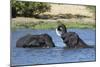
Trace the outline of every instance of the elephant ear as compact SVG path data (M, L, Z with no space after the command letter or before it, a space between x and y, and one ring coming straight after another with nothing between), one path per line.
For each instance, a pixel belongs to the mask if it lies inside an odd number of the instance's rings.
M75 34L69 37L69 45L70 47L74 47L78 44L79 38L80 37L76 34Z

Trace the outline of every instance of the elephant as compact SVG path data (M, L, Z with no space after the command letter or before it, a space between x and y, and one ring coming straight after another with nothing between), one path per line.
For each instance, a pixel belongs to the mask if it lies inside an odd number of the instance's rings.
M56 31L57 35L61 37L63 41L66 45L68 48L83 48L92 47L88 45L79 37L79 35L75 32L67 32L66 26L63 24L62 24L58 25L58 27L56 29Z
M18 39L16 43L16 47L20 47L27 48L25 47L30 48L35 47L46 48L55 47L55 43L54 45L52 38L47 34L45 34L35 35L28 34Z
M69 32L62 34L61 38L62 38L64 43L66 44L68 48L84 48L89 47L78 35L77 33L73 32Z

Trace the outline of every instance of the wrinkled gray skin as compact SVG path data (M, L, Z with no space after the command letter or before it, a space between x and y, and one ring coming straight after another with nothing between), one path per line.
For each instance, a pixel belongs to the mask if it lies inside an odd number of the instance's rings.
M32 35L28 34L28 35L21 37L16 43L16 47L23 47L24 48L29 47L27 48L36 47L40 47L44 48L55 47L54 43L53 42L51 37L47 34L36 35Z
M57 29L57 34L61 36L59 37L61 37L63 41L66 45L68 48L81 48L92 47L90 46L89 46L79 37L77 33L73 32L67 32L66 26L64 24L60 24Z
M66 44L68 48L84 48L89 47L78 35L74 32L69 32L62 34L62 35L61 39L62 38L64 43Z

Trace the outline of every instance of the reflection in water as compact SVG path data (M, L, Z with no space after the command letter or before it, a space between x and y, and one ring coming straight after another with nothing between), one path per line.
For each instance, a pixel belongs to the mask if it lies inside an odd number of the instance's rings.
M95 48L89 48L73 49L68 49L62 48L65 46L63 42L60 37L57 36L55 30L33 30L21 29L23 30L18 30L14 32L11 33L11 48L12 46L11 53L11 65L27 65L40 64L53 63L57 63L72 62L87 61L94 61L95 59ZM46 33L50 35L53 39L53 41L57 47L53 48L16 48L16 41L21 37L27 34L44 34L42 33ZM95 46L95 30L87 29L68 29L68 31L73 31L77 33L78 35L79 33L80 38L82 38L88 45L92 45Z

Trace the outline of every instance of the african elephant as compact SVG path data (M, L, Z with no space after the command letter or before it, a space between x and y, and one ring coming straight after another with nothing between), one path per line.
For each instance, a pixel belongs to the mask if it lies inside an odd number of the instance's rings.
M91 47L89 46L79 37L77 33L73 32L67 32L66 26L63 24L61 24L57 27L56 32L58 35L59 36L61 37L64 43L65 43L68 48L80 48Z
M53 43L52 39L48 34L34 35L29 34L27 35L22 37L18 39L16 43L16 47L25 47L23 48L28 47L30 48L31 47L39 47L46 48L51 47L55 47L54 43Z

